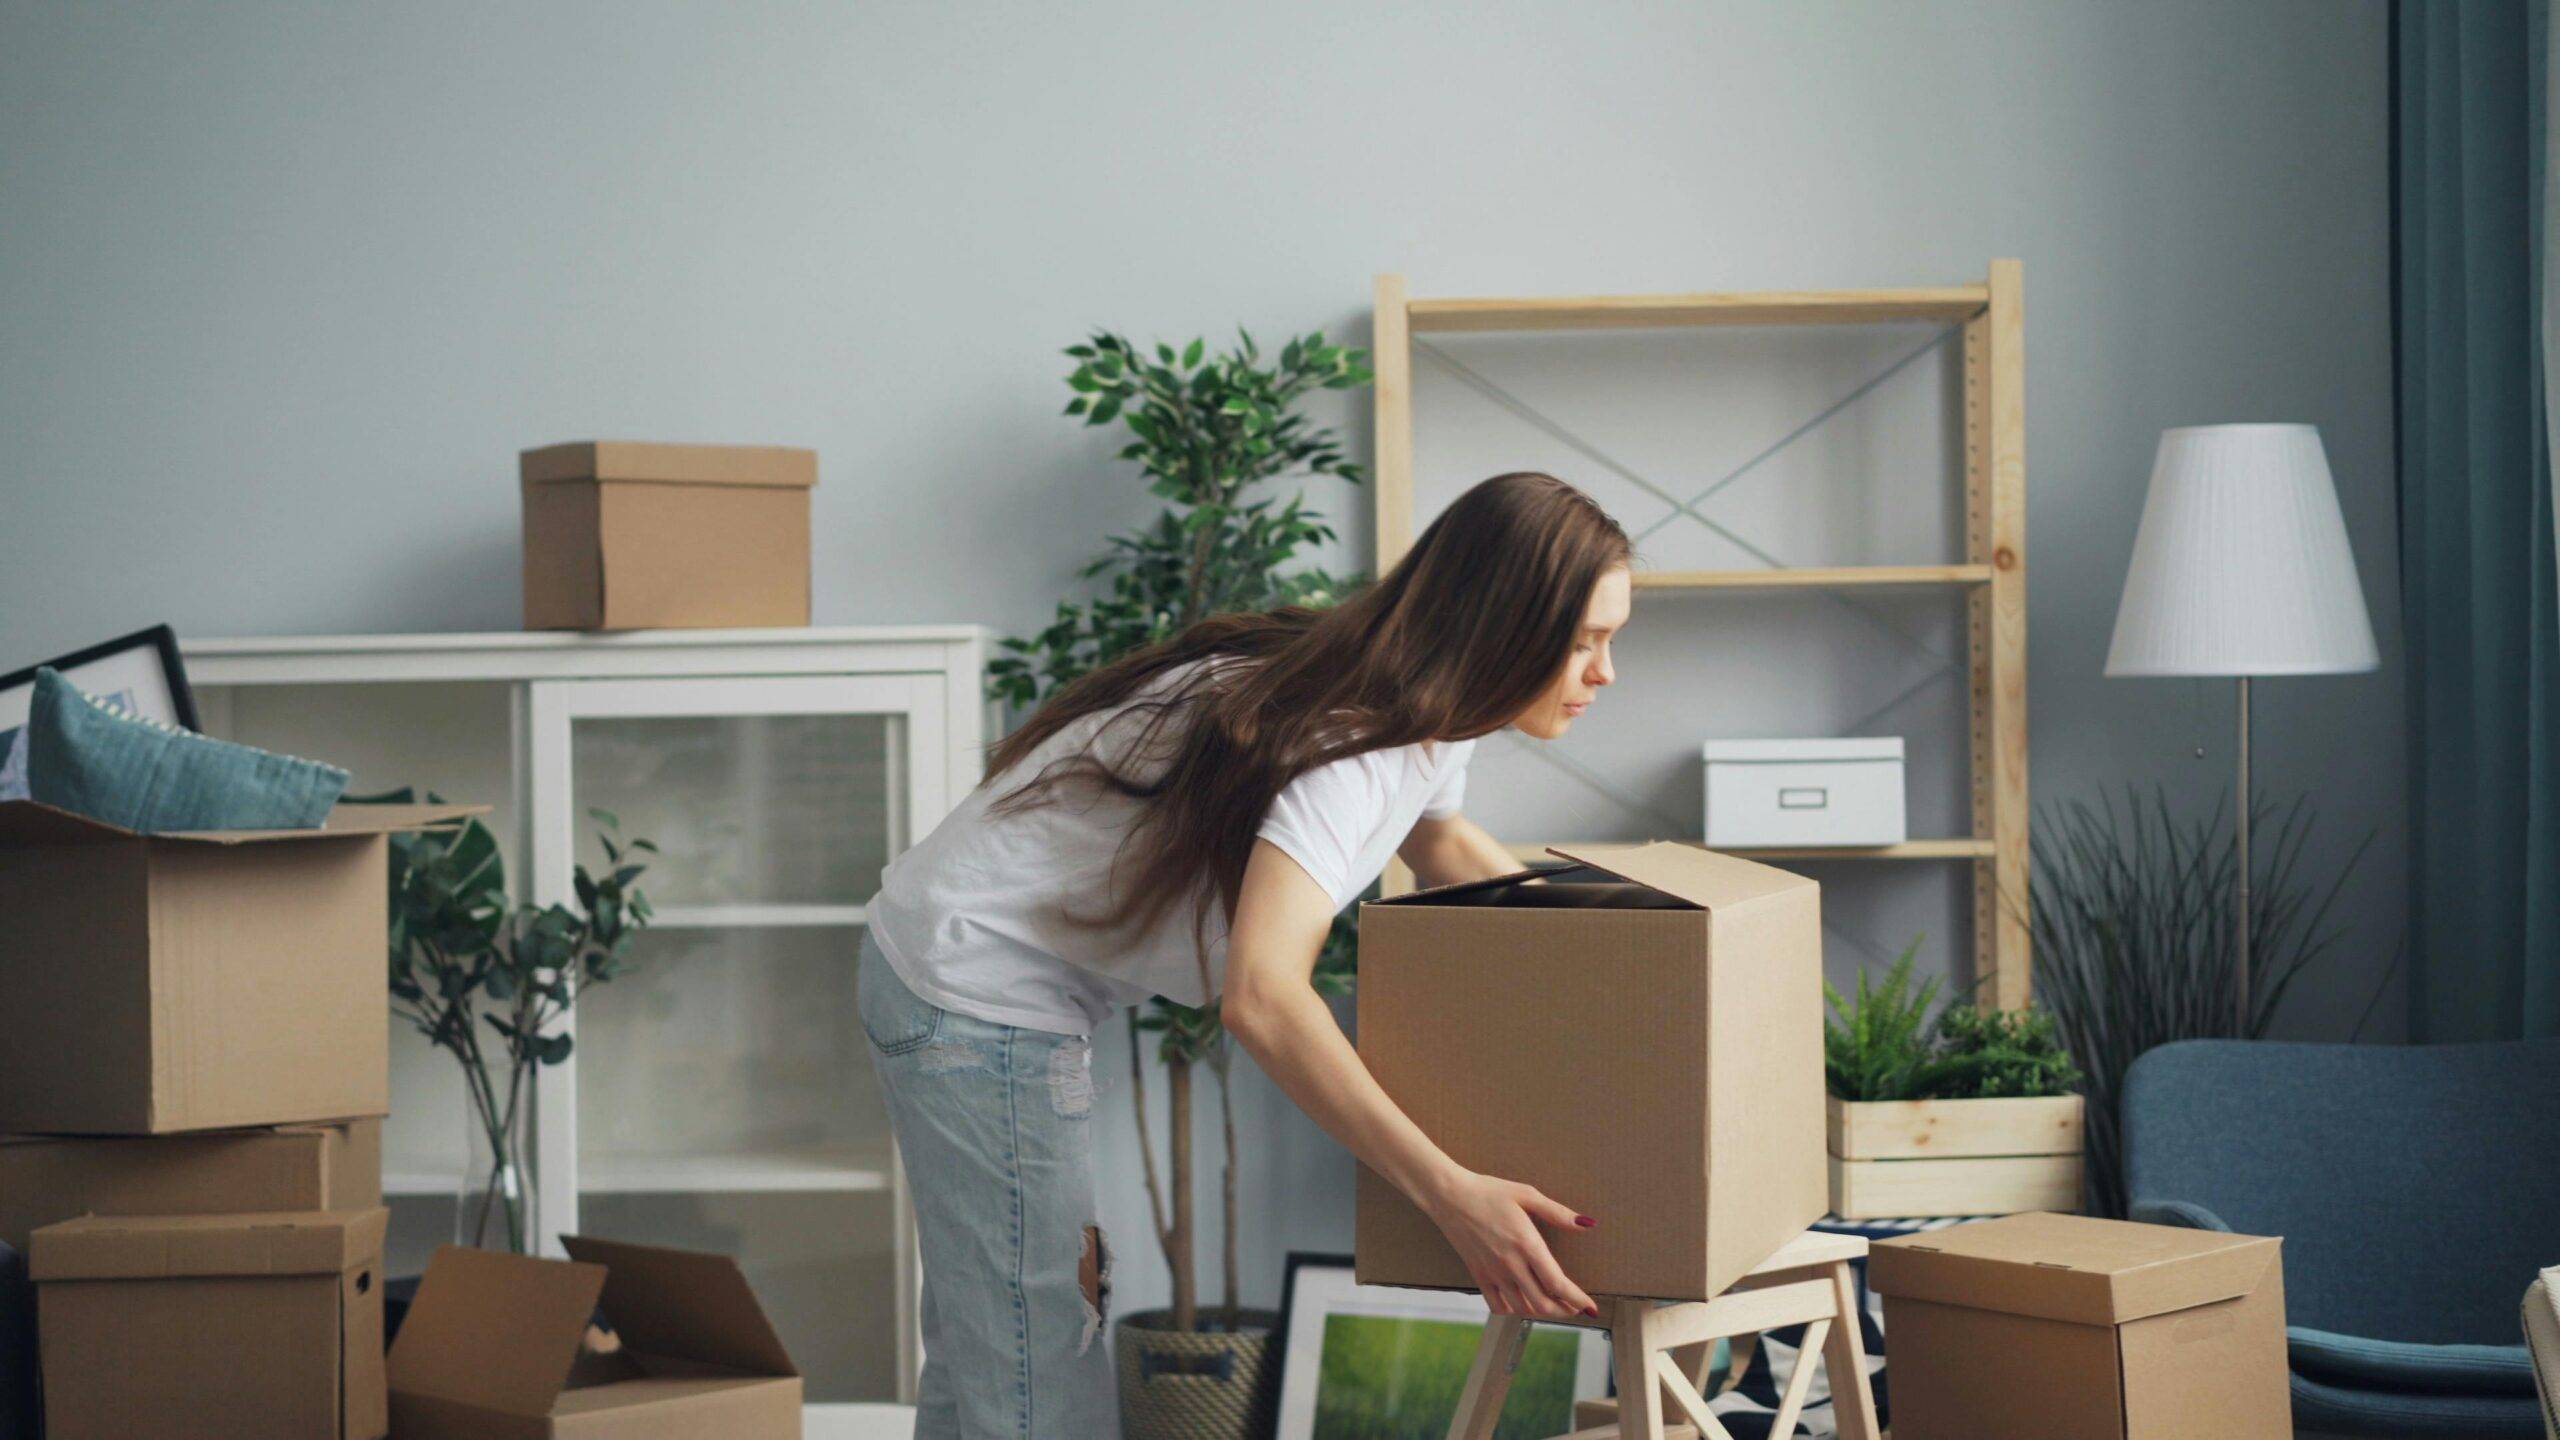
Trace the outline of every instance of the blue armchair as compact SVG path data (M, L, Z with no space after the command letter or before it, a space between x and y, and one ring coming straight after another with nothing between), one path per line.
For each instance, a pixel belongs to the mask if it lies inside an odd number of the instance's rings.
M2516 1299L2544 1267L2560 1261L2560 1041L2406 1047L2192 1040L2150 1050L2128 1070L2122 1101L2127 1194L2133 1220L2282 1236L2295 1424L2306 1429L2356 1435L2541 1437L2544 1432Z

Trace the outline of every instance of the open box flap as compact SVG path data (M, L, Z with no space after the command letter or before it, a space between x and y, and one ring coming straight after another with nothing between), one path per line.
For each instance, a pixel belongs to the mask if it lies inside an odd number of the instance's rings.
M332 808L319 827L294 829L194 831L162 832L154 837L225 844L295 839L329 835L359 835L421 829L464 817L489 813L488 804L398 804L342 803Z
M607 1277L601 1265L541 1259L450 1245L436 1251L388 1355L390 1388L526 1417L547 1416L566 1382Z
M1879 1293L2079 1323L2118 1324L2246 1295L2256 1289L2279 1254L2278 1239L2039 1212L2032 1212L1879 1242L1870 1251L1869 1281Z
M799 1373L735 1261L726 1256L563 1235L562 1245L574 1258L607 1268L601 1307L625 1348L639 1355L696 1361L745 1374L794 1377Z
M1714 911L1816 884L1805 877L1689 843L1663 841L1631 846L1585 845L1547 847L1550 853Z
M1496 877L1452 882L1403 892L1365 903L1403 905L1425 904L1443 897L1475 891L1496 889L1517 884L1545 875L1553 875L1569 868L1550 864L1530 867Z
M378 1208L363 1211L161 1216L86 1216L39 1228L32 1233L29 1273L35 1281L339 1274L379 1260L389 1212Z
M334 807L318 827L193 831L140 832L31 800L0 801L0 849L123 841L138 838L219 844L322 838L413 830L491 810L489 805L439 804L435 805L341 804Z

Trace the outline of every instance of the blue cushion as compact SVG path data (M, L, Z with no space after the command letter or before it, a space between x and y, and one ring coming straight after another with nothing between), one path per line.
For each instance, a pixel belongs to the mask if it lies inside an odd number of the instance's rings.
M2515 1440L2545 1440L2539 1401L2526 1397L2451 1395L2409 1391L2365 1390L2327 1384L2296 1372L2291 1378L2292 1414L2295 1431L2415 1440L2419 1437L2444 1437L2448 1440L2484 1440L2488 1437L2511 1437Z
M320 826L349 781L348 771L332 766L222 741L136 717L84 694L49 667L38 669L27 725L29 798L39 802L138 832L306 828Z
M2353 1045L2266 1041L2185 1041L2152 1048L2128 1069L2120 1109L2126 1192L2136 1207L2182 1201L2242 1234L2281 1236L2287 1320L2313 1330L2426 1344L2502 1346L2521 1339L2517 1298L2560 1255L2560 1104L2560 1039L2452 1045Z
M2529 1355L2524 1345L2423 1344L2350 1336L2297 1326L2288 1328L2289 1353L2294 1370L2329 1384L2360 1389L2431 1391L2448 1394L2533 1396L2537 1394Z

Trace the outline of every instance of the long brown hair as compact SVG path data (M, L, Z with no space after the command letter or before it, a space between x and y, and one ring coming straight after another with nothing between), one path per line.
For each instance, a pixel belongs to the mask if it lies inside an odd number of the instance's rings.
M991 752L991 784L1074 721L1119 708L1104 725L1139 724L1127 752L1146 763L1116 770L1085 749L1053 760L990 808L1000 812L1045 802L1071 784L1110 790L1139 802L1140 812L1111 868L1117 898L1105 913L1068 918L1092 927L1151 926L1176 900L1214 894L1231 916L1257 832L1274 797L1298 775L1332 761L1383 747L1478 737L1506 726L1548 687L1567 660L1594 586L1609 569L1631 564L1632 548L1624 529L1579 489L1545 474L1518 471L1481 481L1440 514L1388 574L1328 610L1292 607L1203 618L1172 638L1121 657L1060 689ZM1216 657L1234 657L1243 664L1208 663L1143 695L1167 671Z

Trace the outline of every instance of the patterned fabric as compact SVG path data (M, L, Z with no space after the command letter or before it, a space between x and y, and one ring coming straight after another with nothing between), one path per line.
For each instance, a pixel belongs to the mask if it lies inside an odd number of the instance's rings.
M320 826L349 781L349 773L336 767L215 739L142 718L85 694L50 668L38 669L27 724L29 798L48 805L140 833L225 829L288 829Z
M1794 1372L1806 1326L1793 1326L1761 1334L1756 1344L1742 1341L1745 1358L1738 1384L1721 1371L1716 1380L1729 1388L1709 1397L1711 1409L1737 1440L1767 1440L1784 1383ZM1890 1425L1880 1300L1866 1285L1864 1259L1852 1262L1863 1344L1880 1427ZM1854 1220L1826 1217L1811 1227L1818 1231L1860 1236L1873 1240L1950 1227L1978 1217L1943 1217ZM1830 1376L1817 1373L1793 1434L1827 1440L1838 1433L1830 1398Z

